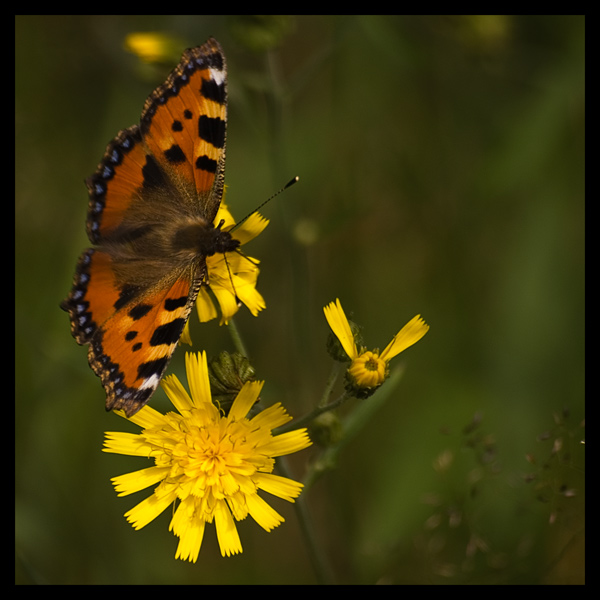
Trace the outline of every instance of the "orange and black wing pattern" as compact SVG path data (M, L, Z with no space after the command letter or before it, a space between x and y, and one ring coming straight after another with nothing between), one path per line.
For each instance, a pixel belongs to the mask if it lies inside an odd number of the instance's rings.
M206 275L206 239L189 248L180 242L183 233L191 231L210 240L214 220L223 195L227 114L227 85L225 57L217 41L211 38L204 45L185 51L180 62L164 82L147 98L139 124L121 131L109 144L95 173L86 180L89 196L87 232L93 247L84 251L78 262L71 292L60 306L70 314L72 334L79 344L89 344L88 360L106 390L106 409L123 409L129 417L139 410L151 397L163 376Z

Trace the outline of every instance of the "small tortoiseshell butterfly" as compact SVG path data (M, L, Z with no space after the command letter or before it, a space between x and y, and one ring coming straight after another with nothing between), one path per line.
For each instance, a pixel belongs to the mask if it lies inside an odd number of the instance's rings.
M79 344L89 344L88 361L106 390L106 410L123 409L129 417L143 407L157 388L181 335L199 291L207 276L206 256L237 250L239 242L213 223L223 196L227 113L227 86L225 57L217 40L209 39L204 45L184 51L180 62L167 78L147 99L138 125L122 130L108 146L95 174L86 180L89 196L87 234L94 248L87 249L78 260L72 291L60 306L70 314L72 334Z

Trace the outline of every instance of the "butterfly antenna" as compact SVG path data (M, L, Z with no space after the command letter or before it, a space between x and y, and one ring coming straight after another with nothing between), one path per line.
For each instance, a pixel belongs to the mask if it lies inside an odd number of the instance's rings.
M292 179L284 186L268 198L263 202L256 208L242 219L235 224L229 231L232 232L248 219L252 215L257 212L269 202L285 190L289 188L299 180L299 176L296 176Z
M235 224L232 228L228 230L231 233L249 218L252 214L256 213L264 206L285 190L290 187L298 181L300 177L296 176L284 186L268 198L249 214ZM225 252L223 255L225 260L230 281L237 305L241 307L241 302L235 290L231 269ZM236 251L243 257L255 266L258 264L247 256L238 248Z
M239 308L242 304L236 292L232 274L231 269L231 268L227 259L227 255L225 252L223 255L227 269L232 289L235 299L236 304Z

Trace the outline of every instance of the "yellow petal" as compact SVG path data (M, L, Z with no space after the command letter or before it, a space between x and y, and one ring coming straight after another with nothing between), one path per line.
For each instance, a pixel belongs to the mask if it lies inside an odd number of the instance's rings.
M291 502L300 495L303 484L287 478L269 473L257 473L252 477L259 488L273 495Z
M351 329L340 302L338 298L337 300L324 307L324 314L333 332L339 340L344 350L351 359L355 359L358 354Z
M175 558L196 562L201 546L205 529L206 520L194 515L194 498L187 498L180 503L175 512L169 527L180 539L176 553Z
M256 494L247 497L246 499L249 513L252 517L261 527L267 531L270 531L284 522L284 518L278 513L265 501Z
M430 328L418 314L410 322L406 324L381 353L379 357L383 360L388 361L392 358L420 340Z
M303 449L311 445L312 443L308 435L306 428L291 431L275 436L268 442L260 447L261 453L270 456L274 457L286 455Z
M259 235L266 227L270 221L258 213L253 213L248 218L239 228L233 231L232 235L234 238L239 240L242 245L250 241Z
M141 502L126 513L125 516L135 529L140 529L149 523L162 513L166 508L174 502L176 498L176 494L172 493L159 498L155 493Z
M189 323L190 323L189 319L188 319L185 324L184 329L181 336L179 341L180 343L184 343L189 345L192 346L192 341L191 336L189 330Z
M163 480L169 473L170 467L158 467L154 466L112 478L110 478L119 496L124 496L142 490Z
M192 562L196 562L199 554L205 529L205 521L200 519L194 519L189 521L188 526L180 537L179 543L177 547L175 558Z
M207 364L206 351L199 353L186 353L186 369L189 387L192 401L196 407L201 408L204 403L212 403Z
M265 382L257 381L253 381L251 382L246 382L238 394L231 407L229 414L229 420L240 420L246 417L249 411L255 403Z
M218 540L222 556L229 556L242 552L242 548L241 543L235 522L225 501L218 501L214 510L214 518L217 535Z
M253 282L246 282L240 277L235 277L234 280L235 290L239 300L248 308L253 316L257 316L260 311L266 308L266 304L263 297L256 289L256 276Z
M116 453L125 455L149 457L153 447L148 444L144 437L138 434L123 432L105 432L106 439L104 443L105 445L102 451L110 453Z
M170 375L163 378L161 382L161 386L167 395L169 399L181 414L185 410L190 410L193 406L192 400L183 385L175 375Z
M159 426L164 422L164 415L147 405L144 405L137 413L128 418L123 410L116 410L115 413L138 425L144 429Z
M224 221L222 228L225 230L227 230L235 224L235 220L228 208L228 206L223 200L219 206L217 213L213 222L214 226L217 227L221 221Z
M213 286L212 290L219 303L221 310L221 325L226 324L236 314L239 309L235 296L231 290L231 286L230 283L227 287Z
M284 407L279 403L277 403L263 410L251 419L252 426L256 428L264 428L270 431L271 430L284 424L292 420L292 416L287 413Z
M206 322L216 318L218 313L211 297L205 285L200 288L196 303L197 312L200 322Z

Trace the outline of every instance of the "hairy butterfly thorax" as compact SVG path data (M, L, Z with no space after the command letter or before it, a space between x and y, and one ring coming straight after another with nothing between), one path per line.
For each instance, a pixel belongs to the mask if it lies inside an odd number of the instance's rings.
M222 253L231 252L237 250L240 244L239 240L234 239L229 232L221 229L222 223L215 227L202 221L191 222L182 224L174 233L171 239L171 246L174 252L189 252L195 256L211 256L217 253Z

